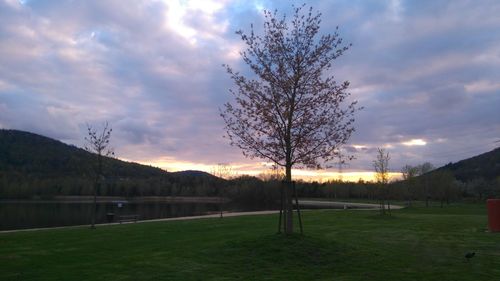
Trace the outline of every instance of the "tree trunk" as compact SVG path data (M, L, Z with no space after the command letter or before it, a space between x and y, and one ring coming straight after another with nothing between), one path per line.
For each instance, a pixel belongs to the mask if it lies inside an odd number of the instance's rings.
M284 193L283 191L285 186L284 185L282 180L280 187L279 185L280 191L280 210L279 215L278 230L278 234L280 234L282 230L282 223L284 204Z
M381 215L385 215L386 213L386 208L385 210L386 204L386 192L385 187L382 183L379 187L379 193L380 209L380 213Z
M412 205L412 196L411 191L412 189L409 185L407 189L408 195L408 207L411 207Z
M286 167L286 178L284 190L284 195L285 203L284 201L285 209L284 207L285 219L284 221L285 225L285 233L288 234L292 234L293 232L293 207L292 198L293 192L292 187L291 170L291 166L289 165L287 166Z
M98 184L97 180L94 184L93 204L92 213L91 224L91 228L94 229L95 227L96 216L97 208L97 188Z
M94 184L93 208L92 212L91 227L93 229L95 228L97 208L97 200L98 186L99 188L101 183L102 169L102 158L100 150L98 153L98 164L97 171L96 180Z
M425 191L426 195L425 193L426 197L426 207L429 207L429 197L430 199L429 190L428 178L425 178Z
M219 188L219 204L220 218L223 218L223 200L225 183L223 182L221 182L221 184Z

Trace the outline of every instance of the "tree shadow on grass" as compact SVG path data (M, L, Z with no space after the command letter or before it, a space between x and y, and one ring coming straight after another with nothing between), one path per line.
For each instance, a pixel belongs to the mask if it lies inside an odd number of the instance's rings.
M241 241L230 241L224 244L224 245L213 258L220 262L215 265L228 280L313 280L318 278L332 275L338 263L342 260L344 251L338 243L314 237L297 235L272 235L262 236L254 239Z

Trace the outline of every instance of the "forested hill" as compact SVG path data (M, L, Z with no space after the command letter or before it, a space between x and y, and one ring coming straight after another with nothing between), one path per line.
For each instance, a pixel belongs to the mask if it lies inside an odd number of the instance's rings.
M56 195L91 195L94 181L97 156L82 149L44 136L22 131L0 129L0 199L19 198L49 198ZM98 195L117 196L169 196L173 195L186 196L214 196L218 194L217 187L218 178L208 173L197 171L187 171L170 173L161 169L136 163L122 161L114 158L105 157L103 164L104 182Z
M437 171L447 170L452 172L455 178L463 182L467 182L472 180L481 178L489 181L495 179L500 176L500 147L493 150L467 159L465 159L455 163L450 163L436 170Z
M94 173L94 169L96 162L96 155L74 146L65 144L59 141L39 135L27 132L15 130L6 130L2 129L0 132L0 169L1 173L18 174L26 176L39 178L76 176L77 177L91 177ZM158 168L123 161L111 158L105 158L104 164L105 168L105 174L110 177L131 178L146 178L162 176L166 174L166 172Z

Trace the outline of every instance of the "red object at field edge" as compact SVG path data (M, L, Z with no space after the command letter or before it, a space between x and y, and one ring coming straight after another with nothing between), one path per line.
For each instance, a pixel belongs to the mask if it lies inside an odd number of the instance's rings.
M493 232L500 232L500 199L488 199L487 201L488 217L488 226L490 231Z

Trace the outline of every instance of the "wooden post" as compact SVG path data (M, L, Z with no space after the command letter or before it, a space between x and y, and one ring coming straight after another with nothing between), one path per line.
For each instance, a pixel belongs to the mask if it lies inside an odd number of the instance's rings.
M219 188L219 203L220 217L222 220L223 216L223 201L224 191L224 187L225 183L223 182L221 182L221 186Z
M298 199L296 188L295 181L292 182L294 194L295 198L297 211L299 223L300 231L301 235L303 235L303 229L300 210Z
M281 232L281 226L283 210L283 184L281 184L280 187L280 210L279 215L278 232L276 233L280 234Z

